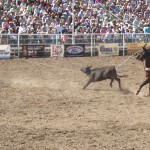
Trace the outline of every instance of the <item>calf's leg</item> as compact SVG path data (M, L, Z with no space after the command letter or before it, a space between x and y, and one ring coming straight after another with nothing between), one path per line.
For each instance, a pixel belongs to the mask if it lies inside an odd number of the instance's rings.
M88 81L84 87L82 88L84 89L93 81L89 80Z
M112 89L112 84L114 80L115 79L111 78L110 86Z
M149 83L150 83L150 78L146 78L146 79L140 86L136 93L136 95L139 94L140 90L141 92L142 87ZM150 93L150 86L149 88L149 95Z
M120 77L119 79L116 75L115 80L118 81L119 86L120 90L122 90L121 86L121 82Z

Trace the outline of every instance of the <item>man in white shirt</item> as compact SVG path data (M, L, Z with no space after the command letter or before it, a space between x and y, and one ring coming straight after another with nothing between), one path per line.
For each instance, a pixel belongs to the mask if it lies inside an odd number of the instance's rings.
M24 44L28 44L28 40L26 39L28 39L28 35L23 35L26 34L27 29L27 25L24 23L20 23L19 30L18 29L18 34L23 34L21 35L20 36L20 44ZM22 49L24 52L24 56L27 56L28 54L28 50L27 46L23 45L22 48Z
M18 34L24 34L25 33L27 29L25 25L23 24L25 23L20 23L20 28L19 26Z
M140 22L138 17L136 15L136 17L133 21L133 25L132 23L133 27L133 31L134 30L138 29L139 25Z

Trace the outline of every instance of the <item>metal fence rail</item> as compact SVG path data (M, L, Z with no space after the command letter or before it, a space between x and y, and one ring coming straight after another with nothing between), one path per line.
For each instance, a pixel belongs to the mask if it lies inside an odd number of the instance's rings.
M123 53L124 56L125 54L126 44L129 43L145 43L150 42L150 34L136 33L126 33L122 34L118 33L113 34L109 33L101 34L92 33L88 34L89 33L86 34L74 34L76 35L72 37L72 34L20 34L0 34L0 42L1 46L3 44L10 45L11 49L11 53L18 54L16 55L20 56L22 52L21 50L23 46L32 46L34 50L34 48L33 46L43 45L44 46L44 50L48 53L50 53L50 51L49 47L53 44L57 45L72 44L74 41L74 44L84 44L89 47L90 47L92 57L94 50L95 50L97 45L101 43L119 43L122 49Z

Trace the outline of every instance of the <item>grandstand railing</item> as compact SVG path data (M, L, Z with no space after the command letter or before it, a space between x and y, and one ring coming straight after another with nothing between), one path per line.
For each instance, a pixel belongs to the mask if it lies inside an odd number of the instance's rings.
M50 47L53 43L53 45L57 45L72 44L72 40L74 40L74 44L84 44L89 47L89 48L91 51L91 56L93 55L93 51L98 44L103 43L118 43L123 46L122 47L123 51L123 55L125 55L125 48L127 43L145 43L150 42L150 34L136 33L126 33L122 34L118 33L113 34L109 33L104 34L90 33L83 34L77 33L79 34L74 34L76 35L72 37L72 34L0 34L0 44L9 45L10 45L12 54L13 53L18 55L16 56L20 56L21 51L21 47L26 45L30 46L34 46L43 45L46 51L50 53Z

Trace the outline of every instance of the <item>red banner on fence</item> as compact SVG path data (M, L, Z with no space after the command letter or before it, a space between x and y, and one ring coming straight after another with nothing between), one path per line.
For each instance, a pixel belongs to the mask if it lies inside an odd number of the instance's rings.
M51 57L64 57L64 46L62 45L51 45Z

